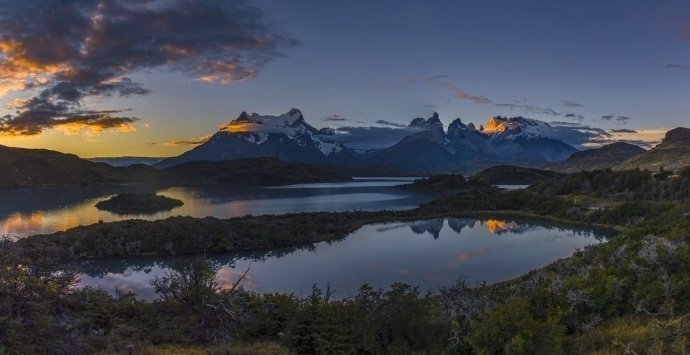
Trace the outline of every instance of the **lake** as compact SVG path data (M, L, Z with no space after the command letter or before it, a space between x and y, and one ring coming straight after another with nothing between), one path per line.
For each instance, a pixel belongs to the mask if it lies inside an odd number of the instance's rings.
M96 209L95 204L118 193L147 191L145 186L124 186L50 187L0 190L0 236L20 238L35 234L41 234L61 231L81 225L89 225L101 221L108 222L135 218L149 220L163 219L172 216L212 217L227 218L248 215L277 214L325 211L363 211L411 209L431 200L431 196L400 189L393 186L411 182L415 178L356 178L351 181L334 183L313 183L266 187L240 187L218 186L175 187L158 190L157 193L184 201L184 205L169 211L146 215L120 215Z
M453 285L458 278L467 277L470 282L485 281L491 283L510 279L570 255L579 248L603 242L611 235L609 231L533 220L510 219L437 218L416 221L366 225L342 240L335 242L322 242L309 249L278 249L265 253L238 253L217 255L208 259L220 268L217 276L226 285L231 285L248 269L248 276L242 284L245 288L259 292L286 292L298 295L309 295L313 283L325 288L329 282L336 291L335 297L345 298L354 295L362 284L385 288L394 282L402 282L420 286L422 290L435 291L438 287ZM80 286L100 287L112 293L117 288L134 292L140 297L149 299L156 298L150 283L154 278L170 271L178 263L189 259L156 258L152 259L110 260L90 261L80 265L83 271Z

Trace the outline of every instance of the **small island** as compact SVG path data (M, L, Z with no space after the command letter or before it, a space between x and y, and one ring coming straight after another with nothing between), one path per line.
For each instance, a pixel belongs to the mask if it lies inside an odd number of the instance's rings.
M114 196L110 199L98 202L95 206L99 209L118 214L150 214L163 211L167 211L185 204L180 200L171 198L153 193L125 193Z

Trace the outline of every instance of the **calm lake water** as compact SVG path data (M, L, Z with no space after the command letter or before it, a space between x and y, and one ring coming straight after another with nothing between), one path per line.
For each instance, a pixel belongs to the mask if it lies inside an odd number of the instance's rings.
M313 249L278 249L264 254L223 254L209 259L220 268L217 276L226 285L230 285L249 268L249 273L243 284L245 288L259 292L287 292L299 295L308 295L314 283L324 288L329 282L336 291L335 297L345 298L353 295L363 283L384 288L397 281L420 286L424 290L437 290L439 286L450 286L462 276L472 281L496 282L513 278L563 257L569 256L578 248L602 242L610 235L607 231L555 224L543 221L494 219L480 220L469 218L438 218L411 222L401 222L367 225L340 241L317 243ZM116 288L133 291L143 298L156 298L150 283L156 276L164 275L185 259L158 258L160 259L109 260L81 264L83 272L81 286L99 287L111 292Z
M157 193L184 201L184 205L170 211L147 215L118 215L95 208L96 203L123 192L141 192L146 188L139 186L106 186L31 188L0 191L0 236L19 238L30 235L62 231L76 226L94 224L100 220L106 222L137 218L149 220L161 219L173 216L182 216L227 218L246 215L279 214L298 212L337 211L358 210L362 211L411 209L430 200L430 196L399 189L392 186L411 182L414 178L356 178L352 181L337 183L317 183L267 187L230 187L226 186L176 187L158 190Z

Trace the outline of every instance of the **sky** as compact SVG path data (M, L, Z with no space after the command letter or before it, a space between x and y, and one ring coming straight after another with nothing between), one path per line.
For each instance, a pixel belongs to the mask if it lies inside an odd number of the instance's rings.
M371 126L391 130L418 117L429 117L435 110L446 125L457 117L480 126L492 116L526 116L584 132L599 132L588 136L594 143L609 140L655 143L667 129L690 124L690 2L678 0L555 1L551 0L361 0L339 1L295 0L204 0L66 0L58 3L50 0L0 1L0 107L0 145L52 149L84 156L171 156L183 152L244 111L278 116L296 106L315 127L333 127L349 133L354 127Z

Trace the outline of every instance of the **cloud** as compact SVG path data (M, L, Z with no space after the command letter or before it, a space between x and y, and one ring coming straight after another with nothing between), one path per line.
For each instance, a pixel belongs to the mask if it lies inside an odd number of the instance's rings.
M626 116L618 116L616 119L618 122L623 124L627 123L630 119L630 117Z
M682 65L678 64L667 64L663 67L666 69L686 69L686 67Z
M618 116L614 115L603 115L602 117L601 115L601 120L607 121L611 121L615 119L615 121L621 124L626 124L631 118L627 116L619 115Z
M571 118L576 120L580 122L581 122L586 118L582 115L573 113L567 113L569 114L565 114L566 119L567 118Z
M501 103L493 105L496 107L502 107L510 109L510 110L523 109L525 113L530 114L542 114L547 115L560 116L560 113L550 108L545 108L534 105L528 104Z
M194 146L202 144L208 141L212 136L212 134L210 134L194 139L187 139L169 141L162 144L172 146Z
M482 95L475 95L462 91L458 91L453 95L457 98L463 100L469 100L477 104L487 104L491 102L491 100L487 98Z
M630 129L611 129L610 131L614 133L633 133L631 134L637 133L637 131Z
M449 78L450 76L446 74L438 74L436 75L430 76L425 78L424 80L431 83L435 83L440 80L444 80Z
M349 121L349 119L342 116L343 115L337 114L331 114L321 119L324 121L334 122L338 122Z
M659 128L657 129L646 129L628 130L622 129L618 130L610 129L611 135L610 140L604 143L621 142L625 142L637 145L646 148L650 148L660 143L669 129Z
M582 149L590 145L592 141L597 141L610 139L611 135L606 130L573 122L565 122L553 121L555 122L550 122L551 128L541 134L547 137L560 140L579 149Z
M266 25L261 11L244 0L227 1L153 0L68 0L57 3L49 0L0 1L0 95L12 90L25 90L37 94L12 107L13 112L0 120L0 135L38 135L46 129L69 127L70 132L99 132L106 129L126 130L136 118L122 115L123 110L98 110L85 107L85 99L95 97L146 95L148 90L128 77L134 73L154 69L181 72L200 82L223 84L253 78L266 65L283 54L284 50L298 43Z
M564 100L559 103L560 106L571 107L583 107L585 106L581 104L573 101L568 100Z
M349 147L355 149L379 149L389 147L409 135L419 132L419 129L406 127L405 128L393 127L353 127L347 126L338 128L335 135L329 136L328 139L333 141L340 142Z
M577 148L581 149L592 148L616 142L624 142L637 145L646 148L650 148L661 142L667 130L665 129L642 129L638 130L624 129L615 129L607 130L578 123L572 122L560 122L556 121L550 123L553 128L544 134L548 137L561 140Z
M394 127L403 128L407 127L407 125L397 123L385 120L376 120L375 123L381 125L390 126Z

